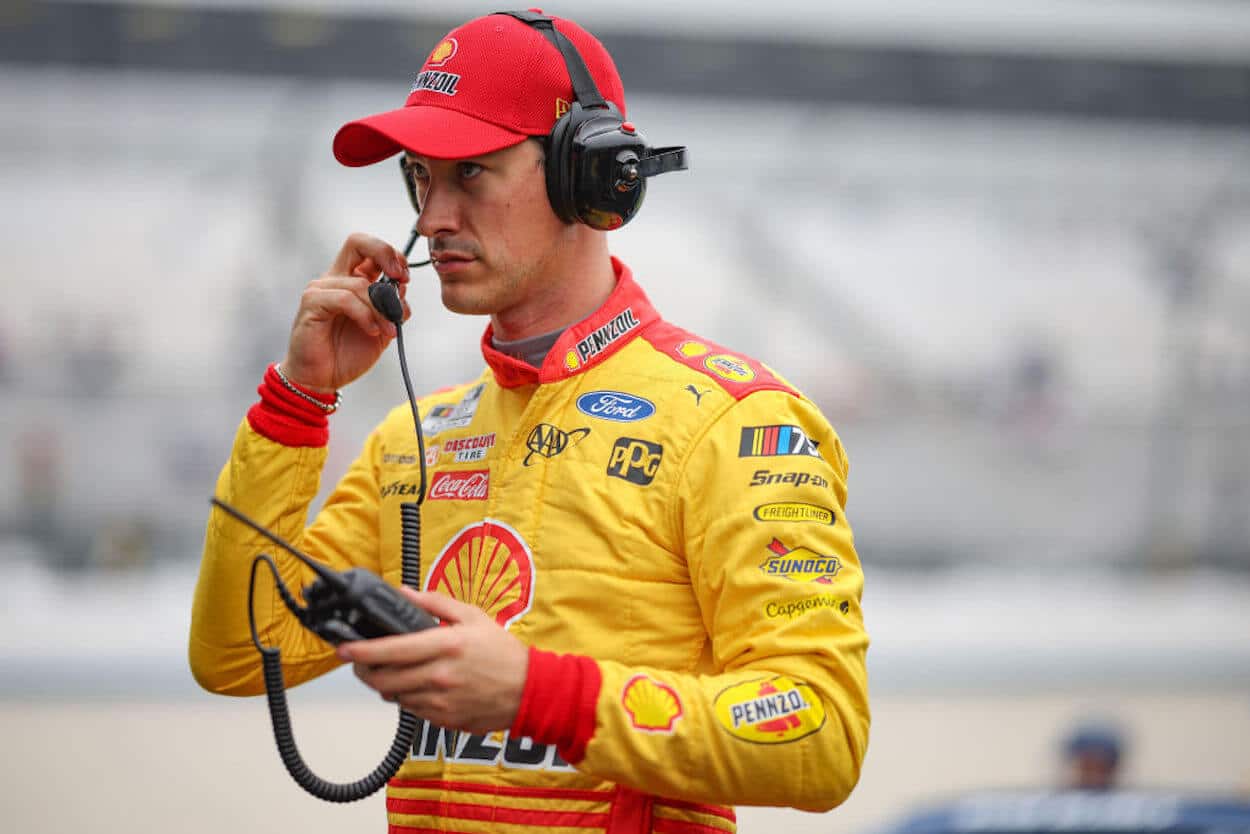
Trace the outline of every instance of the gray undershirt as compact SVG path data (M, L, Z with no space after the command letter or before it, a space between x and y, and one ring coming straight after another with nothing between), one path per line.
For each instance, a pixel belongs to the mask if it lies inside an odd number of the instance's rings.
M548 333L513 341L503 341L492 336L491 343L493 348L507 355L525 362L535 368L539 368L553 345L564 331L564 328Z

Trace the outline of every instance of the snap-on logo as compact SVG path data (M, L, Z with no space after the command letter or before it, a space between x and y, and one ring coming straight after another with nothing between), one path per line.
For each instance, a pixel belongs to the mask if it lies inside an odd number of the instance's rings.
M647 418L655 414L656 408L652 402L644 398L616 391L594 391L582 395L576 402L578 410L589 416L616 422L636 422Z

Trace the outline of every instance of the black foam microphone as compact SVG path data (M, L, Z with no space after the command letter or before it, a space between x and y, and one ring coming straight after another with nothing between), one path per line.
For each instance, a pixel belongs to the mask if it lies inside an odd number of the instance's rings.
M398 328L403 324L403 307L398 292L396 282L388 276L384 276L379 280L368 286L368 294L373 305L384 317Z

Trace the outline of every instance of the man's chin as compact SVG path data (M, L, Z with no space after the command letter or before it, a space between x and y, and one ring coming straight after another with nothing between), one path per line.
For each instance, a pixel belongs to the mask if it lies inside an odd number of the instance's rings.
M477 294L467 291L467 287L457 286L451 282L444 281L442 285L441 298L444 307L450 312L463 315L486 315L492 312L485 300Z

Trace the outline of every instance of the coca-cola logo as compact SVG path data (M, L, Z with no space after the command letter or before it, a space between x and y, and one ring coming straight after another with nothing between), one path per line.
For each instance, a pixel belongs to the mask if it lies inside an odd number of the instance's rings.
M452 472L437 472L432 479L427 497L428 500L486 500L489 492L489 469Z

